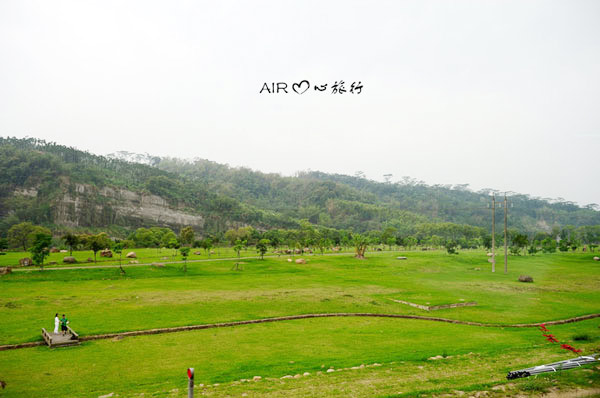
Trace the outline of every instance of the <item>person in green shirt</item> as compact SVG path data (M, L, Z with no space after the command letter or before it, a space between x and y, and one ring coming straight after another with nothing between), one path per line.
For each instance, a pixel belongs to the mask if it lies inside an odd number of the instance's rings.
M66 319L65 314L63 314L61 320L60 318L61 328L62 334L64 335L68 332L67 325L69 323L67 317Z

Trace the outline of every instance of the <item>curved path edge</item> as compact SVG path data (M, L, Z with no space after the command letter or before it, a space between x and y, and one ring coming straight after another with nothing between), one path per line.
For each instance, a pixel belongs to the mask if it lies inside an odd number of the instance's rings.
M184 331L208 329L274 322L303 319L337 317L367 317L388 318L421 320L482 327L511 328L524 328L537 327L541 325L558 325L583 321L600 317L600 313L585 315L561 320L533 323L511 324L495 324L456 320L445 318L413 315L366 313L322 313L320 314L308 314L266 318L252 320L217 323L164 328L151 329L105 334L85 336L80 337L79 341L85 341L114 338L179 332ZM0 351L46 345L43 341L6 345L0 345Z

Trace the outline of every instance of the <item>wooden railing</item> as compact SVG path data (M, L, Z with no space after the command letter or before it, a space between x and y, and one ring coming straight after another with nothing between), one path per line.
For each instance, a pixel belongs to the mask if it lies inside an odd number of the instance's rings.
M52 344L52 336L47 332L45 328L42 328L42 335L48 346L51 346Z
M72 335L71 340L79 340L79 335L69 326L67 326L67 328L71 335Z

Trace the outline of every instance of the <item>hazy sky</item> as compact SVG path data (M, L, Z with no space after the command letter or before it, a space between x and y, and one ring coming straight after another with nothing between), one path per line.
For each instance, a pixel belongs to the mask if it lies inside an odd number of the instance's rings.
M392 181L408 175L429 183L469 183L473 189L488 187L548 197L561 197L583 204L600 201L600 1L594 1L255 1L38 1L0 1L0 136L37 137L102 154L123 150L189 158L197 157L287 175L306 169L352 174L359 170L380 181L385 173L393 174ZM310 90L303 94L258 94L264 82L298 82L305 79L314 84L362 81L363 93L338 95Z

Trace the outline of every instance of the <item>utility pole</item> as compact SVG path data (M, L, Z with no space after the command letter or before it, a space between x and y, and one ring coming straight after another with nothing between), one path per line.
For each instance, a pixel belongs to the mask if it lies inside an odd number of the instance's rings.
M507 226L507 199L506 194L505 192L504 199L504 269L505 275L507 272L507 254L508 247Z
M491 260L492 264L492 272L495 272L495 209L496 205L495 200L495 194L492 194L492 256Z

